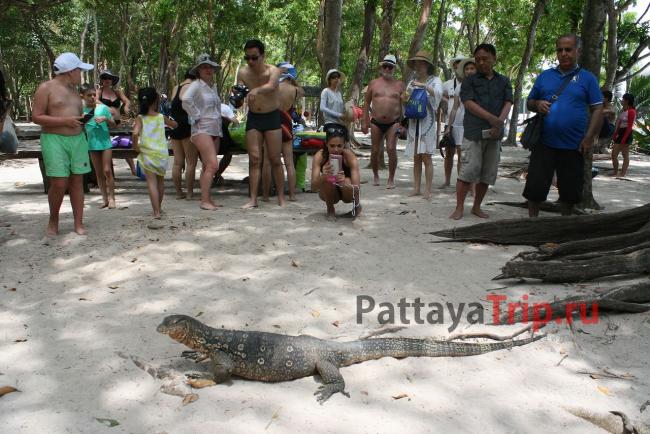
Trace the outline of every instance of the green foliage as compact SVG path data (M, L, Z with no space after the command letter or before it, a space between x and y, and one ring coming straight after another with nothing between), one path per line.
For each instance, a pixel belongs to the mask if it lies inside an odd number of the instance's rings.
M94 39L98 33L97 68L108 67L122 76L121 85L131 92L138 86L151 85L168 91L194 62L196 54L210 51L223 66L218 82L224 94L233 81L242 57L241 47L248 38L260 38L267 46L267 62L274 63L286 60L296 64L302 84L319 85L321 73L316 54L316 40L320 0L152 0L116 0L109 2L94 0L70 0L49 6L47 2L15 2L0 14L0 66L7 77L10 93L20 110L25 107L38 84L49 78L50 63L45 45L56 55L67 50L79 53L83 29L89 19L85 42L84 60L93 62ZM514 79L517 74L526 42L529 23L535 0L447 0L446 19L442 28L442 58L447 59L459 54L470 55L470 46L485 41L496 44L498 52L498 70ZM580 28L585 0L547 0L546 11L538 27L536 45L525 83L530 83L542 67L555 61L554 42L558 35ZM340 69L351 78L355 68L363 31L365 1L377 1L377 18L368 66L362 86L377 75L382 1L376 0L344 0L341 39ZM396 0L390 51L405 62L420 17L422 0ZM624 13L619 25L621 65L629 59L636 45L649 35L647 25L634 26L635 16ZM434 0L423 48L433 53L434 34L441 0ZM466 29L479 27L470 44ZM97 19L98 29L93 28L93 16ZM450 71L440 73L447 78Z

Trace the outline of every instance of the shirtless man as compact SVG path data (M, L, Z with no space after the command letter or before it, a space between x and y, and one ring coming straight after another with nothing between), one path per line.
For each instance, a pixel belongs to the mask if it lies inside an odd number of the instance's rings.
M289 201L296 201L295 191L296 189L296 171L293 161L293 124L291 116L289 112L294 106L297 99L304 96L304 90L297 82L297 72L294 66L288 62L283 62L277 65L280 69L282 73L279 86L279 93L281 116L282 140L282 157L286 170L289 187ZM265 155L263 169L263 201L269 201L271 178L271 168L267 152Z
M83 209L84 205L83 174L90 172L88 145L83 125L82 101L77 88L81 81L81 71L93 70L93 65L84 63L73 53L62 53L55 61L53 66L55 77L39 86L34 96L32 111L33 121L42 127L40 140L46 173L49 179L48 197L50 212L47 235L57 235L59 227L59 212L66 190L69 191L74 220L74 231L80 235L85 235L86 231L83 225Z
M363 112L364 118L362 132L367 135L369 127L371 132L371 165L374 177L373 185L379 185L379 177L378 173L380 156L379 154L382 141L386 136L386 148L389 160L389 175L387 183L387 189L394 189L394 178L397 165L397 155L396 151L397 133L402 112L401 94L406 90L403 82L395 79L393 75L396 65L396 59L394 55L387 54L381 63L381 73L380 77L371 81L366 94ZM369 112L372 103L372 121Z
M264 46L261 41L253 39L246 42L244 49L245 54L244 59L248 65L239 70L237 77L238 84L243 84L249 88L248 101L249 109L246 128L246 142L249 158L249 174L250 200L241 208L246 209L258 207L257 196L261 171L261 160L262 148L264 144L271 166L275 184L278 188L278 202L280 206L285 206L284 189L284 172L281 159L282 140L281 127L281 114L279 108L279 81L281 74L281 70L275 66L264 63Z

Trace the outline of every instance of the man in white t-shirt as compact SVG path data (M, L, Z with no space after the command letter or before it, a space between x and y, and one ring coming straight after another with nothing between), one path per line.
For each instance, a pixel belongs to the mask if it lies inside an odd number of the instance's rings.
M449 65L452 71L453 78L444 82L442 86L443 92L442 100L440 107L443 112L443 121L446 124L448 116L453 105L453 98L456 92L460 91L460 86L461 82L458 78L456 71L458 64L466 57L462 56L458 56L451 59Z

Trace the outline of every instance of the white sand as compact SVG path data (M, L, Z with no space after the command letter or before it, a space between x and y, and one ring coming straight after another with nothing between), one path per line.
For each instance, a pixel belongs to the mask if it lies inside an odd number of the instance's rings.
M247 212L237 208L246 201L247 186L239 184L218 191L216 197L225 207L215 212L200 211L197 202L175 201L170 180L164 204L163 230L148 230L150 208L145 183L128 175L125 162L117 161L118 210L99 210L97 189L86 197L85 220L90 235L81 238L72 233L72 216L67 198L62 209L61 236L43 241L48 209L36 160L0 163L0 224L0 286L0 386L9 385L21 390L0 398L0 433L116 432L122 433L357 432L596 432L598 428L564 411L563 406L576 406L599 412L621 410L635 420L650 421L650 409L639 414L639 407L650 398L650 318L648 314L602 316L596 325L576 324L575 344L567 325L549 325L547 338L524 347L467 358L386 358L341 369L352 398L337 394L321 407L312 396L318 385L312 377L276 384L240 380L196 391L200 399L188 405L159 390L161 383L116 353L135 356L155 364L177 359L183 347L154 329L168 313L194 315L211 326L317 336L330 339L351 340L378 327L376 314L364 316L363 324L356 324L356 295L367 294L379 301L397 303L401 297L441 303L480 302L487 307L486 321L492 317L487 294L504 293L516 302L523 293L540 302L621 283L611 278L576 286L491 281L508 259L526 248L460 243L433 244L432 230L480 222L472 215L457 223L448 219L456 200L452 190L436 190L432 202L409 197L412 163L400 154L397 190L362 184L363 218L328 223L324 206L314 194L299 194L299 201L280 210L273 202ZM628 181L598 176L594 181L595 197L610 212L650 202L650 158L634 156ZM520 201L524 183L501 177L485 199ZM448 337L449 317L443 325L413 324L395 335ZM597 371L603 368L635 376L633 380L593 379L577 371ZM491 219L526 216L525 209L486 205ZM464 318L458 331L492 330L506 335L519 327L468 326ZM246 160L237 156L225 178L240 179L245 176ZM502 161L523 160L526 152L506 147ZM441 184L443 163L437 155L433 184ZM120 425L109 429L94 418L115 419ZM339 205L337 212L348 212L350 205ZM370 170L363 170L362 179L371 180ZM611 167L611 163L598 161L596 166ZM409 397L397 400L391 397L404 393Z

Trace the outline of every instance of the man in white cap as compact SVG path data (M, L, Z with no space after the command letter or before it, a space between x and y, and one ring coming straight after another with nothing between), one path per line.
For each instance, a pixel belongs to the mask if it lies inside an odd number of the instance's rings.
M83 109L78 87L81 81L81 71L93 70L93 65L84 63L74 54L67 52L57 57L53 66L55 77L39 86L34 96L32 111L32 120L43 128L40 139L45 170L49 180L48 198L50 211L47 235L58 235L59 223L59 212L66 190L69 191L74 220L74 231L80 235L85 235L86 231L83 225L83 209L84 203L83 174L90 172L87 138L83 130Z
M396 150L397 134L402 114L401 94L406 90L403 82L394 78L394 73L397 63L394 55L388 53L380 63L381 71L380 77L369 82L363 112L363 123L362 132L367 135L369 128L371 133L371 165L373 172L373 185L379 185L379 177L378 173L380 156L379 154L382 141L386 136L386 146L389 162L389 174L387 184L388 189L394 189L394 178L397 166L397 154ZM370 110L372 104L372 120L370 116Z

